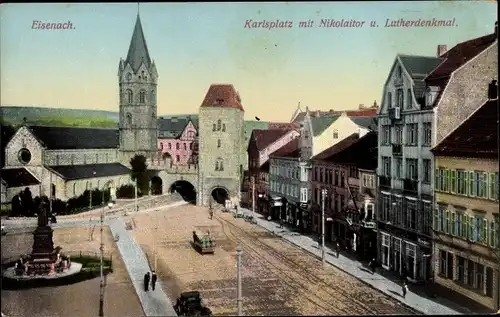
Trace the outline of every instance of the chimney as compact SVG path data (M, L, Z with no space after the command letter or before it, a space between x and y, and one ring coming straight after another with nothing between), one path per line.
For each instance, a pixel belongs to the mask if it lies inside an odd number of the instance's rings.
M376 100L375 100L372 107L374 108L378 108L378 104L377 104Z
M438 45L437 48L437 57L441 57L442 55L446 53L447 49L447 45Z
M488 86L488 98L489 100L493 100L498 98L498 87L497 80L492 80L492 81Z

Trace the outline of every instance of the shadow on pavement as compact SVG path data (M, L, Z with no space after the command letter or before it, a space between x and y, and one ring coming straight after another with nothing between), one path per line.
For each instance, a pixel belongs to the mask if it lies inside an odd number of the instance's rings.
M402 297L401 293L393 290L389 290L389 292L390 292L397 296Z

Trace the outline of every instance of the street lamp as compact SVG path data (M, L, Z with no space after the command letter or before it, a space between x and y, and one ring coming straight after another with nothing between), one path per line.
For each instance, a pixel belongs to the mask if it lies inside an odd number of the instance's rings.
M322 218L321 229L321 233L322 259L322 263L325 264L325 253L326 255L325 248L325 200L327 193L327 189L323 189L321 190L322 198L322 213L321 220Z
M241 255L242 251L240 243L239 242L236 248L237 262L236 267L237 265L237 314L238 316L242 316L242 290L241 269Z
M104 307L103 309L104 303L104 282L103 261L104 246L103 235L103 229L105 213L105 206L101 209L100 222L100 293L99 312L99 316L102 317L104 316ZM109 210L113 207L113 203L111 201L108 205Z

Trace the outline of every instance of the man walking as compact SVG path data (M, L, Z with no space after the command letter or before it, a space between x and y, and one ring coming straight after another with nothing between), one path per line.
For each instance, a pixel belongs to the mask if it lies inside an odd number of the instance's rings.
M152 273L151 282L151 287L154 292L155 289L155 285L157 281L157 275L155 271L153 269Z
M336 241L336 255L338 259L339 257L340 249L340 245L338 241Z
M145 291L149 291L148 290L150 279L150 274L148 271L144 276L144 287Z
M375 265L376 259L374 258L368 263L370 264L368 264L372 272L373 275L375 272Z

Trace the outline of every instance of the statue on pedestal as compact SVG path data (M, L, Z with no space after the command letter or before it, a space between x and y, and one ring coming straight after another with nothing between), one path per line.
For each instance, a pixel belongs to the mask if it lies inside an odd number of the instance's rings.
M46 203L42 203L38 212L38 227L44 227L48 225L48 221L49 217L48 216L48 210L47 205Z

